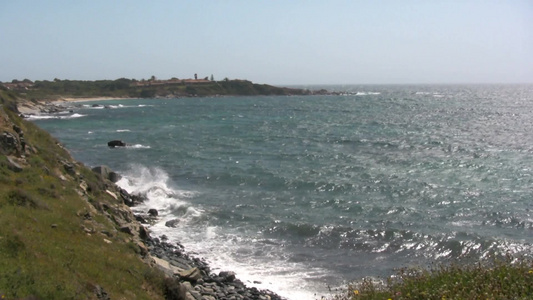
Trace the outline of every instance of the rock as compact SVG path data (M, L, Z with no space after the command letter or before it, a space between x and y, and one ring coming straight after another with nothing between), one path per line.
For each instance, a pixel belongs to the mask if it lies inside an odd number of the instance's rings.
M180 272L177 274L181 277L180 278L186 281L196 282L198 280L203 277L200 270L198 268L194 267L194 268Z
M172 275L177 274L180 272L185 271L168 263L168 261L161 259L157 257L152 256L152 259L159 269L160 269L166 274L169 276L174 276Z
M7 168L8 166L8 169L14 172L21 172L23 170L22 166L21 166L10 157L8 156L6 156L8 163Z
M75 169L73 164L66 162L63 166L66 172L71 175L75 175Z
M105 192L116 200L118 200L117 194L116 196L113 192L112 192L108 190L105 190Z
M186 294L185 300L197 300L197 298L196 298L188 291Z
M143 240L147 240L149 237L149 233L145 227L141 225L140 227L139 225L139 237Z
M96 285L95 289L95 293L98 300L110 300L110 298L107 293L103 288L98 285Z
M176 279L170 278L166 278L165 281L165 299L170 300L182 300L186 299L187 288L183 285L179 283Z
M102 165L100 166L98 166L91 169L94 172L100 175L104 178L108 178L109 174L111 171L111 170L108 166Z
M147 220L142 216L140 215L135 215L135 217L136 221L140 222L142 224L148 224Z
M199 300L203 300L202 297L201 293L198 292L194 290L190 290L186 293L189 294L194 298L192 299ZM186 299L188 299L187 297Z
M5 151L9 153L12 152L17 151L18 147L18 141L14 135L9 132L4 132L0 138L0 147L8 151Z
M223 277L227 282L233 282L235 280L236 276L235 272L229 271L223 271L219 273L219 277Z
M146 198L140 195L129 194L126 190L122 189L120 189L120 196L122 197L124 204L125 204L130 207L134 206L143 202L144 202L145 199Z
M107 179L114 183L118 182L121 178L121 176L117 173L111 170L108 166L102 165L103 166L99 166L92 168L92 171L103 177L101 178Z
M133 232L130 226L123 226L118 229L122 232L132 235L133 235Z
M118 147L125 147L126 145L126 143L120 140L113 140L108 142L108 146L111 148Z
M166 227L176 228L178 224L181 221L178 219L174 219L167 221L165 224Z
M125 190L124 189L120 189L119 191L125 205L131 207L135 205L135 202L131 195Z
M115 183L117 182L122 178L121 175L117 173L112 171L113 172L109 172L108 178L111 182Z
M12 125L14 126L12 127L15 132L20 135L22 132L21 128L16 125Z
M157 210L152 208L153 209L150 209L148 210L148 214L152 217L156 217L158 216L158 212Z

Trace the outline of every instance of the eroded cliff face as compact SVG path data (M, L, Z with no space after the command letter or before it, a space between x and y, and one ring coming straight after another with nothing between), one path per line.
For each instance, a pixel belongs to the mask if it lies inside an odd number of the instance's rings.
M0 293L7 298L35 297L45 299L160 299L164 298L164 274L155 267L145 242L149 237L148 232L137 220L125 202L128 195L107 179L75 161L64 147L46 132L19 117L19 112L16 106L17 96L0 90Z

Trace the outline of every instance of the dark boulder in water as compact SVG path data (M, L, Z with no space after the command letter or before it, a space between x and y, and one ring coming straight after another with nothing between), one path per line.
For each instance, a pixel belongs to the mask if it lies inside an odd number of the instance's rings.
M155 217L158 216L158 212L157 210L152 208L153 209L149 209L148 211L148 213L151 217Z
M126 143L120 140L113 140L108 142L108 146L112 148L117 147L125 147L126 145Z
M179 219L174 219L167 221L165 224L166 227L176 228L178 225L180 221Z

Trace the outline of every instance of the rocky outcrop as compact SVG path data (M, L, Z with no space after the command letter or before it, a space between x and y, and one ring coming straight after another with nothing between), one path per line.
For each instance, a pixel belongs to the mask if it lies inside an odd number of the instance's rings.
M161 238L152 238L147 241L149 250L157 266L164 271L167 275L175 281L174 284L180 286L184 290L185 298L174 298L177 299L199 299L203 300L220 299L227 299L242 300L246 299L263 300L280 300L285 299L268 290L259 290L254 287L248 287L241 281L237 278L235 273L231 271L224 271L217 273L211 273L208 265L204 260L193 257L186 253L183 246L179 244L171 244L165 241L166 237L162 236Z
M126 145L126 143L120 140L113 140L108 142L108 147L112 148L119 147L125 147Z
M170 244L166 236L156 237L151 237L148 231L139 220L154 223L159 215L156 209L151 209L143 215L134 215L126 203L138 204L145 200L143 196L131 195L126 191L113 185L124 203L112 205L105 205L100 208L117 226L118 230L131 236L133 242L138 248L138 252L144 260L165 273L167 277L167 299L207 300L224 299L245 300L243 299L278 300L284 299L269 290L259 290L253 287L248 287L236 277L235 271L222 271L217 274L213 273L205 260L193 256L187 253L180 243ZM166 226L176 226L180 219L175 219ZM100 174L103 168L96 168L92 170Z
M99 166L92 168L92 171L98 174L103 178L109 180L114 183L118 182L121 178L121 176L117 173L111 170L108 166L102 165L103 166Z

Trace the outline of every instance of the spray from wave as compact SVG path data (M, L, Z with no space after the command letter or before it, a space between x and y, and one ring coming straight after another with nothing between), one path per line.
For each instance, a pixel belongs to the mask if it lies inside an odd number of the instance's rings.
M150 209L157 209L159 220L148 228L155 237L165 235L171 242L179 242L190 253L206 259L209 263L213 271L230 270L236 272L238 277L249 286L254 286L260 289L269 289L289 299L315 299L319 293L326 293L326 284L318 286L315 279L328 276L327 271L319 268L311 268L303 263L291 261L286 253L283 245L256 232L251 233L241 230L224 229L216 225L214 213L206 210L194 204L194 198L197 192L181 190L173 186L167 173L159 168L150 168L140 165L131 165L129 170L123 172L124 177L116 184L132 194L141 194L147 196L145 202L133 208L135 213L145 213Z

